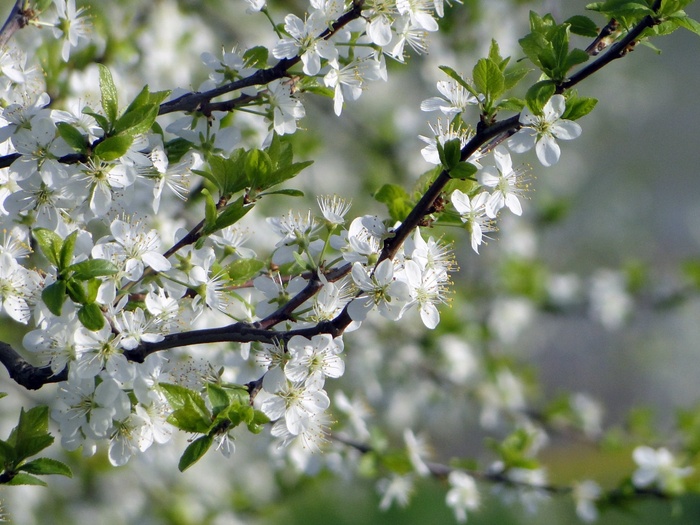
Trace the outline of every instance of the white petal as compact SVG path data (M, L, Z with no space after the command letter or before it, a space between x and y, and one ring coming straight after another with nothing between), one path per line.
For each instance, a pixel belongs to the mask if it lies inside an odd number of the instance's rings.
M428 303L423 304L420 310L420 315L423 322L425 326L429 329L434 329L439 323L440 317L438 309L436 308L434 304L428 302Z
M537 134L532 128L523 128L511 137L508 140L508 148L515 153L523 153L531 149L535 144Z
M571 140L580 136L582 131L581 126L576 122L568 120L560 120L552 125L551 130L552 134L559 139L566 140Z
M545 106L543 112L547 121L552 122L559 118L565 111L566 107L566 103L565 99L563 95L559 94L552 96Z
M557 163L560 157L560 148L552 136L544 136L536 143L536 149L537 157L544 166L548 167Z
M518 216L522 215L522 208L519 200L516 195L510 193L505 196L505 205L509 208L511 212Z
M162 254L155 252L147 252L142 255L142 260L152 268L156 271L160 272L169 270L171 267L171 263Z

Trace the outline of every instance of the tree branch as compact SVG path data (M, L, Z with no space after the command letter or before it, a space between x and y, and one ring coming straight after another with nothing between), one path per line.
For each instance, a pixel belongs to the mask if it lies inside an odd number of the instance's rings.
M123 352L128 359L140 362L152 353L168 349L206 343L227 342L253 342L274 343L288 340L296 334L309 338L324 332L336 337L342 334L352 321L346 307L333 321L320 323L312 327L282 332L270 329L275 325L293 318L293 311L319 291L323 283L317 278L312 278L304 289L278 310L258 323L236 323L219 328L190 331L166 335L162 341L154 343L142 342L137 348ZM191 93L161 105L160 115L176 111L193 111L199 109L213 98L222 94L253 85L264 84L285 76L288 69L300 61L300 55L290 59L283 59L274 67L259 71L247 78L204 93ZM431 211L436 200L450 180L449 172L443 170L394 233L393 237L387 240L376 264L388 258L392 259L412 232ZM38 389L44 384L61 381L67 377L67 370L54 374L49 367L34 367L21 357L10 345L0 342L0 360L8 370L12 379L27 389ZM657 23L653 17L647 16L624 37L594 62L585 67L557 87L559 93L571 88L615 59L625 55L623 51L647 29ZM511 133L520 127L519 114L478 130L476 134L462 149L461 160L465 161L490 142ZM360 16L363 0L356 0L352 9L340 17L332 29L327 30L318 38L329 38L341 27ZM329 281L337 280L350 272L351 265L347 264L329 272L326 276ZM653 9L658 10L661 2L657 0ZM80 161L70 156L69 162Z
M36 390L49 383L53 383L63 381L67 379L67 369L55 375L50 367L35 367L29 363L16 351L7 343L0 341L0 361L8 371L10 378L20 385L29 390Z
M275 66L258 71L248 77L213 89L205 92L194 92L183 95L174 100L163 103L160 107L159 115L180 111L188 112L200 111L206 114L221 108L227 108L232 102L211 105L209 101L221 95L256 85L264 85L287 76L288 70L301 61L301 54L292 58L280 60ZM337 19L332 28L326 30L317 38L328 40L344 26L361 16L364 0L355 0L351 9Z
M33 15L33 12L28 12L23 9L24 0L16 0L14 7L12 9L8 18L0 30L0 48L3 48L9 41L16 31L26 26Z

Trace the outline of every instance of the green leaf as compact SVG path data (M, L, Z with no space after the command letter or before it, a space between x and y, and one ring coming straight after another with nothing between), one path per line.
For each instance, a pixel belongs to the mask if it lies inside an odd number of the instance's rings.
M82 282L81 282L71 278L66 280L66 290L70 298L75 302L81 304L85 304L89 303L88 296Z
M208 234L215 231L215 226L218 214L217 206L213 199L210 192L205 188L200 191L205 198L205 221L203 231Z
M267 185L266 187L271 187L294 177L304 169L314 163L311 161L305 161L288 165L274 171L268 176Z
M647 15L654 15L654 11L649 7L645 0L609 0L604 2L596 2L586 5L586 9L597 11L602 13L609 17L618 19L622 18L626 18L627 25L634 23Z
M198 406L189 401L184 408L176 410L168 416L167 421L177 428L186 432L199 433L206 433L210 430L212 423L211 418L207 410L206 414L200 410Z
M262 69L267 68L269 49L265 46L257 46L248 49L243 53L244 67L249 68Z
M174 409L182 409L185 405L188 398L200 398L199 394L195 391L180 385L168 383L159 383L159 386L170 406Z
M231 401L225 389L213 383L208 382L206 385L207 394L212 408L213 415L216 416L220 413L228 408L231 403Z
M66 290L66 282L63 280L59 280L44 288L41 295L42 300L52 314L60 317L62 310L62 306L65 300Z
M8 482L5 484L13 486L24 485L47 486L47 483L40 479L32 475L23 473L18 473Z
M576 96L568 99L566 105L566 109L561 119L576 120L586 115L592 111L596 105L598 101L597 99L588 97L580 97Z
M269 155L265 151L257 149L252 149L246 152L243 163L245 176L252 186L261 191L275 184L269 180L272 169L272 162Z
M446 170L449 170L460 162L461 158L461 142L459 138L455 138L448 141L441 145L439 141L437 143L439 156L440 156L441 163Z
M159 108L158 104L148 104L136 108L123 114L117 121L114 126L114 134L127 134L133 136L146 133L150 130L158 114Z
M241 196L235 201L227 205L219 215L214 226L214 232L236 223L251 210L252 210L255 204L246 202L245 196Z
M113 275L119 271L117 267L110 261L102 259L89 259L72 265L66 268L66 272L73 272L72 278L79 281L85 281L95 277Z
M67 465L57 460L49 458L39 458L18 467L18 470L24 471L30 474L45 475L61 475L72 478L72 471Z
M252 433L256 434L260 433L264 429L264 425L270 422L270 419L262 412L258 410L254 410L252 419L250 419L247 423L248 430Z
M564 67L564 72L568 72L572 67L579 64L584 63L590 59L590 55L581 49L575 48L568 54L565 60Z
M76 242L78 234L78 230L76 230L68 235L62 244L60 252L60 268L64 269L69 266L72 260Z
M551 72L550 77L554 80L560 81L565 77L568 70L567 63L569 52L569 26L565 24L556 27L552 35L551 40L554 61L551 67ZM586 60L588 56L586 53Z
M235 286L245 283L258 274L259 271L265 266L265 262L255 259L239 259L227 266L226 271L231 281L231 285Z
M474 174L478 171L478 168L472 164L467 162L461 162L449 170L450 177L457 179L465 179L472 178Z
M230 158L224 158L216 155L212 156L207 160L210 168L209 172L196 170L195 173L199 174L216 185L221 197L225 198L229 198L237 192L244 189L249 186L249 180L245 175L244 171L245 151L241 148L231 153Z
M491 43L489 50L488 59L492 61L499 66L499 68L503 69L507 63L509 59L503 59L500 54L500 49L498 44L496 40L492 38Z
M678 18L678 24L682 27L690 31L695 34L700 36L700 23L686 15L687 16L682 16Z
M272 195L284 195L294 197L303 197L304 193L300 190L288 188L289 189L282 189L269 191L265 191L263 195L267 196Z
M88 329L92 331L98 331L104 326L105 320L101 310L97 304L93 302L94 303L85 304L78 312L78 318L83 325Z
M48 406L37 406L25 412L23 408L21 411L18 425L13 430L8 439L8 443L14 446L16 457L15 464L38 453L52 444L54 439L48 432Z
M546 52L553 53L552 47L546 36L538 32L532 32L519 40L519 43L525 54L530 60L535 65L542 69L545 68L540 59Z
M151 93L149 91L148 85L146 85L126 109L124 113L127 114L143 106L151 106L153 105L158 106L168 97L171 92L172 91L168 90Z
M502 99L497 105L496 109L501 110L520 112L526 106L525 100L513 97Z
M596 38L599 32L599 29L596 23L588 17L580 15L576 15L567 19L564 23L569 24L571 32L578 35L587 37Z
M63 122L58 122L56 126L59 134L71 148L81 153L86 151L87 147L87 138L78 130L70 124Z
M185 450L178 463L178 469L182 472L194 464L206 453L213 443L213 438L207 435L204 435L193 441Z
M36 241L41 251L51 264L60 269L60 253L63 242L63 240L59 235L52 231L45 228L36 228L32 230L32 235Z
M505 90L511 89L517 85L530 71L530 69L523 67L516 67L510 68L504 73L504 86Z
M549 100L555 93L555 83L549 80L546 80L538 82L529 88L526 94L526 103L529 109L536 115L541 115L544 107Z
M108 137L97 145L94 150L95 155L104 161L110 161L118 159L126 153L133 142L134 138L132 135L124 134Z
M438 67L441 70L463 87L469 92L474 95L476 95L473 87L453 69L447 66L442 65Z
M490 111L492 102L500 96L505 91L505 77L498 64L492 60L488 59L480 59L473 69L473 76L474 86L477 91L484 94L486 98L485 105Z
M13 465L18 462L16 454L13 445L6 441L0 440L0 465Z
M103 110L110 124L114 123L116 121L118 113L118 99L116 87L109 69L103 64L98 64L99 70L99 78L101 94L101 102Z
M110 125L106 117L100 114L93 111L88 107L83 108L82 113L88 115L92 116L97 122L100 127L107 133L109 131Z
M394 184L385 184L375 193L374 197L377 201L386 205L390 216L393 221L403 221L411 211L413 204L408 194L402 186Z
M96 278L91 278L86 281L87 287L87 303L93 303L96 301L97 297L102 281Z

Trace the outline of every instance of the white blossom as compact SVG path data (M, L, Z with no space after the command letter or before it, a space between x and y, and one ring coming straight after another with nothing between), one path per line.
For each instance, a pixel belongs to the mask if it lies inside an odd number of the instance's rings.
M467 512L478 509L480 502L480 495L474 479L466 473L457 470L453 470L448 477L450 488L446 496L446 504L453 509L456 519L461 523L467 522Z
M547 167L557 163L560 157L560 148L555 139L571 140L580 136L582 129L578 123L561 118L566 108L566 101L563 95L556 94L552 96L543 109L542 115L535 115L526 107L521 113L519 120L523 127L508 140L508 146L513 152L520 153L527 151L535 146L537 157L542 164Z

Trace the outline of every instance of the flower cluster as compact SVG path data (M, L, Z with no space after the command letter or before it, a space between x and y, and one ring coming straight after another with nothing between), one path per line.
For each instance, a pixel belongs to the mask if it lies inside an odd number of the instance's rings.
M454 208L470 235L472 249L477 253L484 240L484 234L495 230L495 220L503 207L519 217L523 211L519 196L525 189L522 169L514 169L509 149L514 153L523 153L535 147L538 159L545 166L550 166L559 161L561 151L555 139L570 140L576 138L581 134L581 126L575 122L561 118L566 108L566 101L563 95L553 95L543 108L541 114L535 114L526 106L519 115L520 130L506 141L508 149L503 145L493 145L493 165L482 165L484 153L479 149L466 160L478 169L476 182L467 194L458 188L451 192L451 200ZM421 152L426 161L438 165L442 163L439 152L449 141L458 140L462 150L474 136L472 130L464 126L461 117L469 107L479 105L483 98L476 96L461 83L452 80L437 82L437 88L442 96L425 99L420 106L423 111L430 112L438 111L451 120L446 128L440 119L430 126L433 136L418 136L428 144Z

